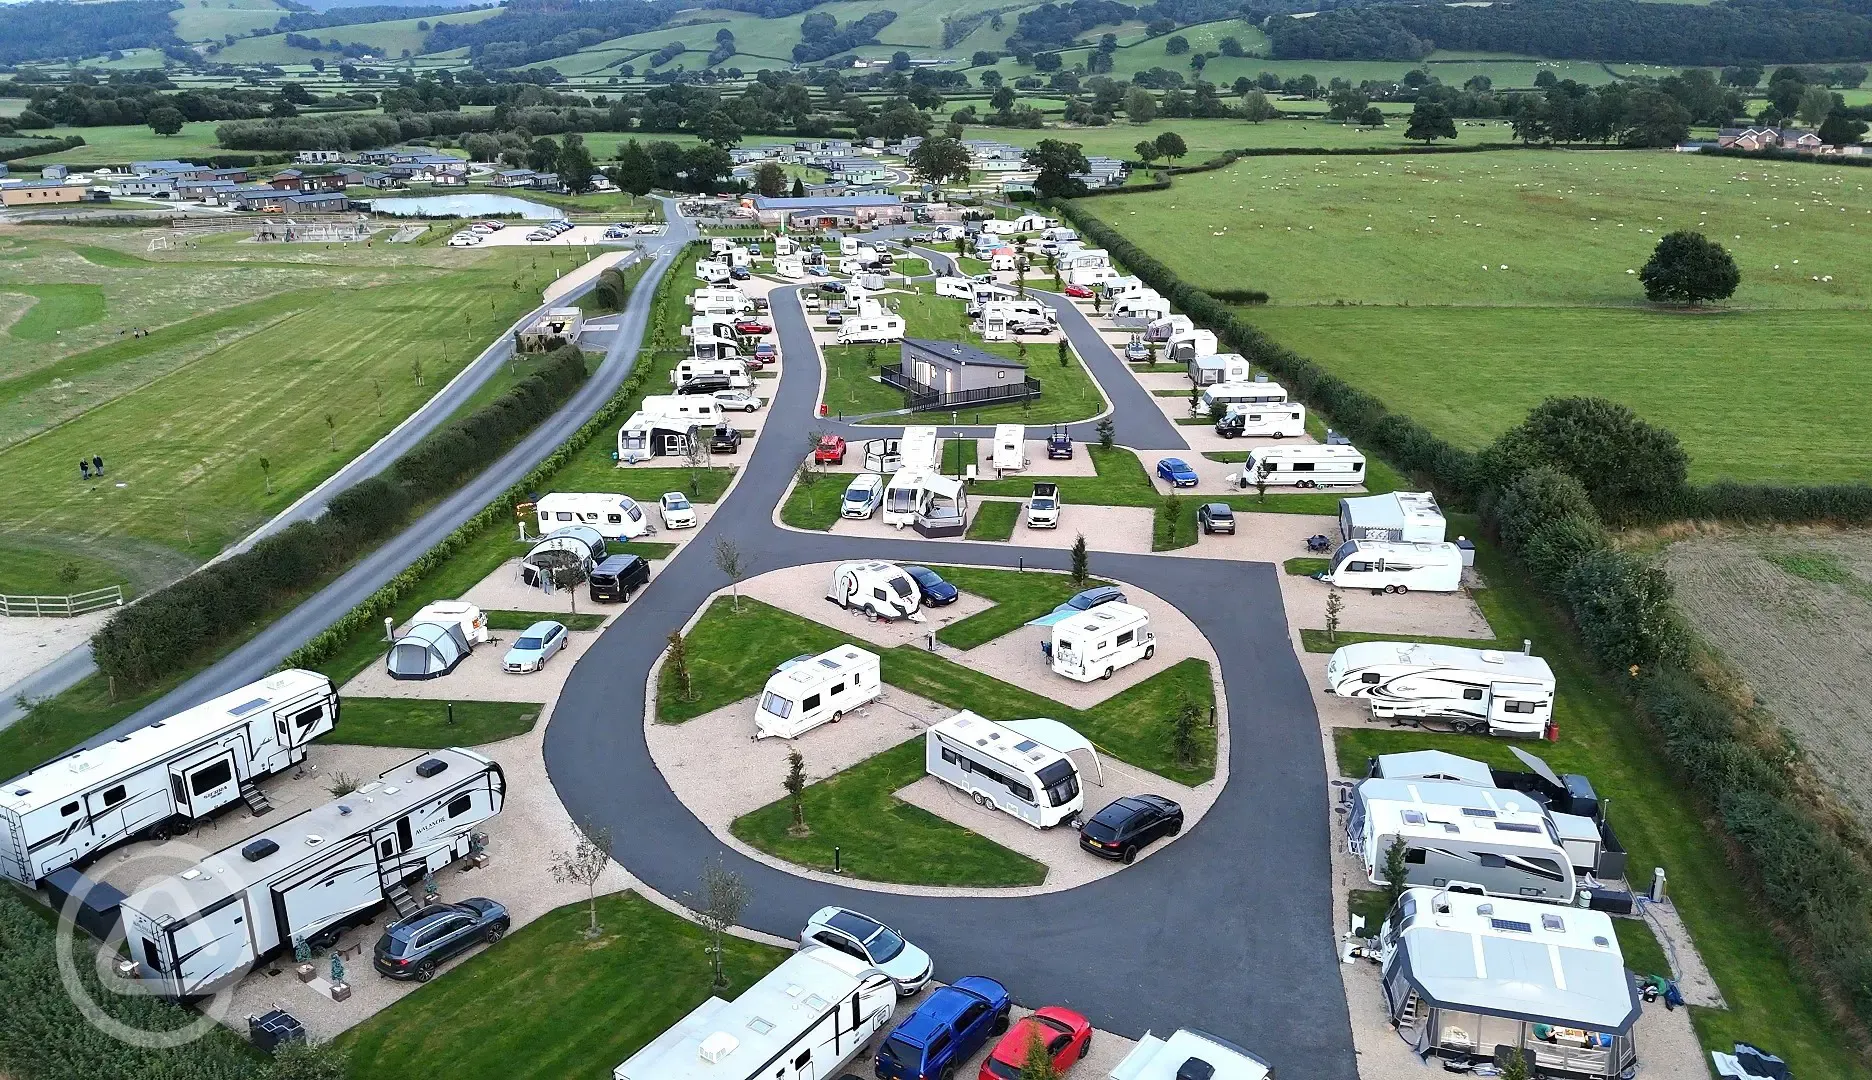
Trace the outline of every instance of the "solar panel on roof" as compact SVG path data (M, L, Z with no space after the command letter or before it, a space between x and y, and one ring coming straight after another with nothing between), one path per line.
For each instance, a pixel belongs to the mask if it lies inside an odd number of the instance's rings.
M268 698L262 697L231 707L228 711L231 716L241 716L267 704Z
M1525 933L1531 933L1532 927L1530 923L1524 921L1490 918L1491 927L1497 930Z
M1498 830L1537 834L1541 831L1538 826L1525 823L1496 821L1495 826Z
M1488 818L1494 818L1498 816L1494 810L1482 808L1463 807L1461 811L1463 815L1471 817Z

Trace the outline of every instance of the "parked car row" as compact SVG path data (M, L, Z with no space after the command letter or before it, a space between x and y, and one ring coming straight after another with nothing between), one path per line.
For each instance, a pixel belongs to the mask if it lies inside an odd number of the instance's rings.
M545 223L531 231L526 238L529 242L539 242L552 240L575 227L569 220L557 219Z

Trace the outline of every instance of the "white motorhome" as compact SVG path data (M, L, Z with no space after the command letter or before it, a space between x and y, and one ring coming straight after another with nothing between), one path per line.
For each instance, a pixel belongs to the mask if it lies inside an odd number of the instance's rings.
M1530 795L1450 781L1373 778L1361 781L1350 797L1346 850L1360 860L1370 882L1383 885L1387 853L1397 839L1405 843L1408 884L1439 887L1455 882L1471 883L1493 895L1571 904L1576 894L1577 880L1571 859L1545 809Z
M993 466L997 473L1016 472L1025 468L1027 464L1025 449L1026 434L1024 425L996 425L993 437Z
M1528 654L1464 648L1437 644L1374 641L1348 645L1335 651L1327 664L1327 692L1336 696L1368 700L1374 717L1409 722L1431 719L1445 721L1458 732L1487 732L1494 735L1540 737L1551 720L1556 680L1546 660Z
M698 260L694 267L696 277L713 285L724 285L732 281L731 266L724 260L714 259Z
M1100 290L1108 301L1114 301L1121 298L1155 291L1135 276L1118 276L1105 281Z
M335 940L338 929L390 901L402 915L418 909L406 885L471 854L471 833L503 808L506 781L499 765L478 753L456 747L419 754L349 794L288 819L269 830L216 853L187 870L138 891L121 904L122 930L144 985L169 997L204 995L236 979L269 954L305 942Z
M690 294L689 302L694 315L706 315L733 316L750 313L753 309L752 300L737 288L730 286L701 288Z
M728 389L752 389L753 383L744 363L736 357L721 359L700 359L692 358L679 361L672 375L673 385L680 387L689 380L705 376L711 376L728 379Z
M880 661L878 655L847 643L825 653L798 657L781 664L767 681L755 712L755 739L776 737L792 739L825 723L837 723L845 713L877 699L881 692Z
M905 334L906 327L905 320L900 316L884 309L874 301L860 301L858 313L847 316L840 327L837 344L866 343L885 343L901 341Z
M731 1003L713 996L615 1068L613 1080L773 1080L777 1072L786 1080L831 1080L889 1023L896 1007L896 988L890 977L866 962L823 945L812 944L791 955Z
M1096 757L1089 741L1060 722L1040 718L999 723L965 710L926 729L926 773L969 794L978 804L1007 813L1039 829L1074 820L1085 805L1079 772L1071 755L1076 752Z
M895 564L872 560L840 563L834 570L826 599L846 609L858 608L868 616L891 620L902 618L918 622L925 621L920 612L920 591L908 574Z
M1268 437L1279 439L1305 436L1306 411L1304 406L1296 401L1265 405L1235 404L1227 406L1224 416L1214 424L1216 433L1224 438L1247 437Z
M1245 381L1218 383L1204 387L1199 398L1201 412L1209 414L1218 406L1279 404L1288 401L1288 394L1281 385L1270 382Z
M1364 482L1364 456L1350 445L1328 444L1267 447L1259 447L1251 451L1240 473L1225 477L1225 483L1243 489L1254 487L1258 476L1264 474L1268 485L1313 488L1325 486L1357 486Z
M1109 1072L1110 1080L1193 1080L1199 1076L1207 1080L1271 1080L1274 1071L1268 1063L1240 1046L1198 1029L1181 1028L1166 1038L1159 1038L1147 1031L1123 1060Z
M585 525L595 530L607 540L628 541L645 535L650 529L649 519L633 499L619 493L551 493L540 497L535 506L535 514L541 535L573 525Z
M1413 590L1437 592L1459 591L1463 567L1461 549L1453 543L1409 543L1358 540L1343 542L1335 552L1328 568L1318 579L1341 588L1367 588L1376 593L1403 594Z
M1075 611L1051 623L1050 637L1041 643L1052 671L1081 682L1110 678L1117 670L1154 655L1154 639L1148 612L1124 602L1111 602L1083 611Z
M10 780L0 792L0 874L30 888L47 876L140 835L166 837L243 799L257 815L272 809L255 782L305 759L307 743L331 731L339 718L339 700L331 680L316 672L288 669L94 747L67 754Z

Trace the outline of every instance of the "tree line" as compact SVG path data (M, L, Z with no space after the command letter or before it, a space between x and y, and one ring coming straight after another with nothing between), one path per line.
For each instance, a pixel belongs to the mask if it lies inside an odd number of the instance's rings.
M893 9L879 9L841 26L832 14L817 11L806 14L801 23L801 40L792 47L792 58L797 63L813 63L864 45L875 44L879 33L899 16Z
M182 44L174 33L169 13L175 5L169 0L103 0L97 3L33 2L0 6L0 64L11 65L27 61L87 57L115 50L176 47Z

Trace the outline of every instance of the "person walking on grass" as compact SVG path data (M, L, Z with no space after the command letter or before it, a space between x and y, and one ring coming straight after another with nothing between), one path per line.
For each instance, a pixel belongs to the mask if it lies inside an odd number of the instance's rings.
M81 479L87 481L91 479L90 467L88 462L81 457L80 461Z
M92 462L92 466L96 476L101 477L104 475L105 471L104 461L101 455L93 455Z

